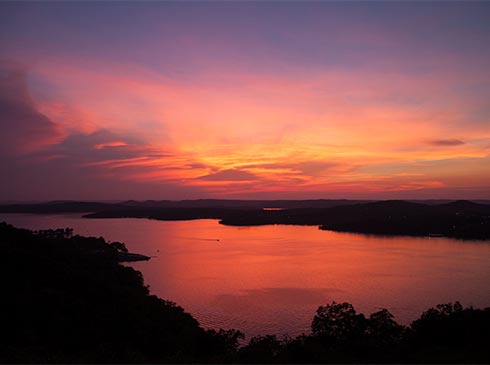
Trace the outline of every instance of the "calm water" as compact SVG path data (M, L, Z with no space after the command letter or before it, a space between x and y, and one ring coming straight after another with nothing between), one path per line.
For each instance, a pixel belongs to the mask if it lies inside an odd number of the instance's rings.
M349 301L357 310L368 314L380 308L388 308L400 323L407 324L432 305L458 300L464 305L490 306L490 243L466 242L443 238L379 237L321 231L314 227L289 226L237 227L221 226L214 220L171 222L154 221L143 219L113 219L93 220L83 219L76 215L3 215L0 219L19 227L37 229L72 227L78 234L104 237L108 240L125 242L131 251L156 257L147 262L139 262L131 265L142 272L153 293L163 298L176 302L197 318L204 327L240 329L249 336L270 333L296 335L308 330L312 318L318 306L333 301Z

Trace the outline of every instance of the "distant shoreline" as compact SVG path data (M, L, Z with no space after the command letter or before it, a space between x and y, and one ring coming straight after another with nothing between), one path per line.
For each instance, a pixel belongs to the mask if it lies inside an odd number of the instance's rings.
M320 200L290 201L256 201L199 200L176 202L127 202L123 204L79 202L57 202L41 204L24 204L0 205L0 213L22 213L45 214L82 213L84 218L100 219L105 218L142 218L167 221L206 219L218 219L220 224L234 226L256 226L280 224L318 226L320 230L376 235L393 236L443 237L472 240L490 240L490 204L482 204L469 201L455 201L436 204L432 201L424 203L408 201L378 201Z

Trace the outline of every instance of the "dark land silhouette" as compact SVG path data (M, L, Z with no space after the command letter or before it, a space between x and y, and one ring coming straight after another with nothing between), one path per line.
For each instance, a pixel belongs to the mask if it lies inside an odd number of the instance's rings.
M2 340L0 362L59 363L186 362L229 362L228 352L236 349L235 332L204 331L192 316L173 303L150 295L140 272L119 264L120 254L126 252L124 245L118 242L108 243L102 238L74 236L70 230L61 229L35 232L16 228L4 223L0 223L0 238L4 271L1 326Z
M464 201L371 201L330 200L267 201L213 200L167 201L146 201L142 202L130 201L118 203L56 202L37 204L13 204L0 206L0 213L86 213L85 218L141 218L166 220L219 219L222 224L240 226L267 225L272 224L307 225L317 225L320 229L327 230L386 235L437 236L443 236L464 239L490 239L490 204Z
M74 235L71 229L35 231L19 229L5 223L0 223L0 242L3 255L2 265L4 269L1 324L0 329L2 336L0 359L1 363L394 363L490 363L490 309L463 308L458 302L440 305L429 309L408 326L399 325L387 310L383 309L368 316L357 312L349 303L332 303L319 307L312 320L310 333L280 340L273 334L251 338L245 346L238 346L243 336L238 330L206 330L189 314L172 302L150 295L140 272L119 263L127 252L124 244L119 242L107 242L101 237L85 237Z

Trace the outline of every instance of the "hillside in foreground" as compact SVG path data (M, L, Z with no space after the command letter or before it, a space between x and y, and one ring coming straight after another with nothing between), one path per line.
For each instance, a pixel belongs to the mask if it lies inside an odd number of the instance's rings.
M108 243L102 238L74 236L69 229L50 230L35 232L16 228L0 222L0 240L3 259L3 267L8 276L3 279L3 307L1 321L2 341L1 362L57 363L186 362L205 362L226 361L227 336L211 331L205 331L192 316L173 303L150 295L140 272L119 263L119 255L125 246L118 242Z

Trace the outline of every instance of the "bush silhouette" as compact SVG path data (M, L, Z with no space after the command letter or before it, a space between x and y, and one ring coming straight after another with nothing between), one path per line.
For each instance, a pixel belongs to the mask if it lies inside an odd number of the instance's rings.
M282 350L282 345L275 335L267 335L263 336L258 336L251 338L247 346L240 349L240 358L242 362L249 363L272 363L277 361L278 357Z
M362 336L366 328L366 319L363 314L357 314L353 306L348 303L336 303L335 301L330 304L318 308L316 314L313 319L311 327L313 335L322 337L329 341L340 344L354 340Z

